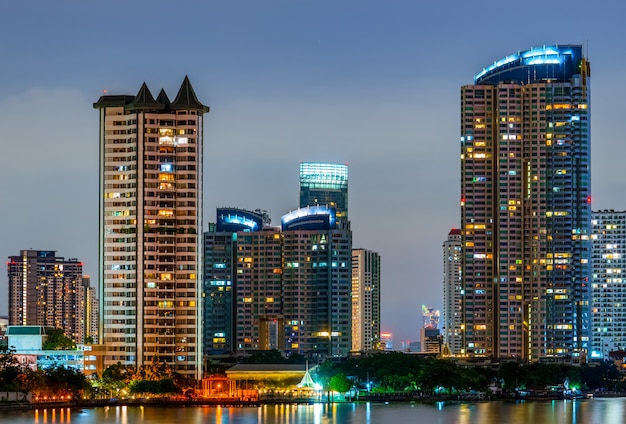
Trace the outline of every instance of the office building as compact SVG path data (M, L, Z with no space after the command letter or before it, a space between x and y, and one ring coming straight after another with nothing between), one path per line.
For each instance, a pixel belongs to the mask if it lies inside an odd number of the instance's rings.
M590 358L608 360L610 351L626 351L626 211L603 210L592 212L592 268L591 291L591 306L592 328Z
M85 302L82 277L83 263L75 259L67 259L56 256L56 251L36 250L21 250L19 256L10 256L7 264L9 288L9 325L16 326L32 325L37 326L60 328L76 343L83 343L85 335L84 318L84 306Z
M462 280L461 231L458 229L451 229L446 240L443 244L443 295L444 299L443 318L443 341L451 355L460 355L462 348L462 339L461 326L463 322L462 315Z
M344 222L348 220L348 165L326 163L302 162L300 165L300 208L319 205L323 206L327 206L335 208L337 221Z
M155 356L172 366L175 372L191 378L199 378L201 359L201 252L202 204L203 126L204 114L210 110L198 100L189 80L186 76L174 100L170 100L163 89L155 99L144 82L137 95L103 95L93 106L99 111L100 165L99 248L99 295L101 318L99 336L107 347L105 366L117 363L138 366L151 363Z
M380 321L381 311L380 307L381 295L381 278L380 257L378 253L365 249L352 249L352 351L363 352L377 349L380 341Z
M589 65L579 45L559 45L536 48L516 53L499 60L475 76L473 84L461 88L461 209L463 305L463 352L473 356L512 358L534 361L546 356L575 357L583 355L588 348L590 324L589 308L590 244L590 112Z

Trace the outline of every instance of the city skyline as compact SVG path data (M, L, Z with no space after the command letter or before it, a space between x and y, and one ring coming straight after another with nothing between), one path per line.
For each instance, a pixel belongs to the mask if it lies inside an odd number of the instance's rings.
M619 158L626 153L617 128L621 120L618 102L626 93L622 78L626 73L626 54L619 18L626 6L615 1L609 15L582 2L558 2L546 10L542 3L532 2L524 8L546 11L534 17L532 32L517 23L517 8L493 2L484 5L479 18L491 22L506 16L516 18L487 28L470 23L474 13L470 4L420 6L407 1L378 6L373 2L269 2L262 5L244 1L233 4L206 5L196 3L177 16L168 2L99 5L43 4L31 11L26 4L10 4L5 14L9 18L1 33L13 42L2 47L7 61L1 82L0 121L5 149L0 173L6 183L0 190L3 201L1 252L6 259L20 249L54 250L85 261L85 274L97 275L97 184L98 114L90 106L105 90L112 94L134 94L144 79L153 93L162 87L172 95L185 75L189 75L198 97L213 108L205 123L205 174L204 223L210 222L215 207L228 206L268 209L274 224L287 211L297 209L298 165L305 160L348 164L350 168L350 213L355 247L376 250L382 258L382 331L393 332L396 349L402 340L417 340L421 303L442 308L441 242L452 227L459 227L459 88L494 60L516 51L546 44L583 43L592 64L592 209L625 209L626 190L619 172ZM141 48L132 47L127 35L108 31L112 24L144 32L164 20L172 30L161 44L144 41ZM390 232L384 222L395 223L401 230ZM8 314L6 300L0 303L0 315ZM0 292L7 292L7 280L0 278ZM560 32L554 31L557 12Z

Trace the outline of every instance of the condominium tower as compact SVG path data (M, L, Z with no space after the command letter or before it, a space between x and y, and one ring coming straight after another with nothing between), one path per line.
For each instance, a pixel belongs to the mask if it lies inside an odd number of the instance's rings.
M592 330L590 354L590 358L608 360L610 351L626 350L626 211L603 210L592 212L592 259L591 302Z
M463 307L463 353L475 356L510 357L534 361L545 356L578 356L588 348L590 323L589 309L590 243L590 135L589 82L590 68L580 45L554 45L515 53L497 61L474 77L474 84L461 87L461 207Z
M443 319L443 342L448 349L450 354L457 355L461 353L462 347L462 337L461 326L463 322L462 311L462 275L461 271L462 267L461 252L461 233L460 229L451 229L446 240L443 244L443 294L444 298Z
M99 270L101 317L100 328L101 342L107 346L106 366L117 363L139 366L150 363L155 356L172 366L176 372L194 378L199 377L201 358L200 312L201 246L203 136L203 116L210 109L198 100L189 80L186 76L174 100L170 101L163 89L155 99L144 82L137 95L103 95L93 106L99 111L100 137Z
M218 208L217 225L209 225L209 231L204 234L205 246L204 316L205 328L205 352L209 354L232 351L245 354L258 350L278 349L288 355L295 353L306 355L315 361L331 356L346 356L351 348L350 286L351 282L351 232L337 225L334 209L324 206L312 206L293 211L283 216L280 227L265 225L258 213L234 208Z
M381 278L380 257L378 253L367 249L352 249L352 351L363 352L378 349L380 341L380 321L381 311L380 307L381 293Z
M19 256L10 256L7 265L9 288L9 325L30 325L59 328L63 329L66 335L76 343L83 343L88 329L85 328L85 308L86 300L83 285L83 263L75 259L67 259L57 256L55 251L39 250L21 250Z

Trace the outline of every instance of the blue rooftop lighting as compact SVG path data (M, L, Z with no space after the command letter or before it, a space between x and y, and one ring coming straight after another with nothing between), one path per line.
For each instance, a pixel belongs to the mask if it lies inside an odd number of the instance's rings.
M566 80L579 73L579 63L582 58L582 45L554 45L535 48L507 56L484 69L474 77L475 84L485 83L489 84L504 81L515 81L521 83L530 83L546 79ZM529 71L532 66L532 72Z

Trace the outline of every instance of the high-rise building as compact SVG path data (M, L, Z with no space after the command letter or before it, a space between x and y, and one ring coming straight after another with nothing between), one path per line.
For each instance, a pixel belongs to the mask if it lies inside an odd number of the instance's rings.
M282 227L264 226L263 214L232 208L218 208L217 224L212 224L204 235L205 245L205 275L204 294L205 352L209 354L227 352L249 353L256 350L278 349L289 355L293 353L304 354L316 359L332 356L347 356L351 346L350 271L351 231L338 228L333 208L315 206L296 210L282 217Z
M283 337L281 279L282 238L277 228L264 228L264 217L261 211L255 212L234 208L217 208L217 224L209 224L209 231L204 233L205 270L204 277L204 339L205 353L210 354L275 349L285 350Z
M352 275L351 266L352 234L348 227L337 222L334 208L323 206L311 206L290 212L281 218L281 224L283 239L283 312L287 328L286 333L287 339L285 348L287 352L305 353L318 358L347 356L352 347L351 336L351 297Z
M473 85L462 86L461 93L461 220L463 269L463 353L476 356L511 357L534 361L545 356L578 356L588 348L590 319L588 311L590 265L590 95L589 82L590 68L580 45L556 45L532 49L510 55L494 63L475 76Z
M155 356L172 366L175 371L188 377L199 377L201 361L200 285L202 268L200 231L202 214L203 117L210 109L198 100L189 80L186 76L174 100L170 101L163 89L155 99L144 82L137 95L103 95L93 106L99 111L100 139L99 274L101 315L100 332L101 342L107 346L105 366L119 362L137 366L150 363Z
M592 334L591 339L590 358L608 360L610 351L626 350L626 215L626 211L603 210L592 212L592 265L591 298Z
M378 253L367 249L352 249L352 351L363 352L379 348L380 338L380 323L381 311L380 307L381 295L381 278L380 257Z
M335 208L337 220L343 222L348 221L348 166L341 164L302 162L300 165L300 208L317 205L328 206Z
M463 322L462 315L462 280L461 231L458 229L451 229L446 240L443 244L443 294L444 298L443 319L443 342L448 348L450 354L455 355L460 355L462 348L462 337L461 326Z
M97 295L97 288L92 287L90 276L84 274L83 279L84 301L84 321L86 344L89 339L92 344L99 344L99 339L98 333L99 327L99 305Z
M10 256L7 264L9 287L9 325L21 326L30 325L59 328L63 329L67 337L71 338L76 343L83 343L85 335L84 316L84 307L85 303L82 276L83 264L76 259L67 259L56 256L56 251L32 250L21 250L19 256Z

